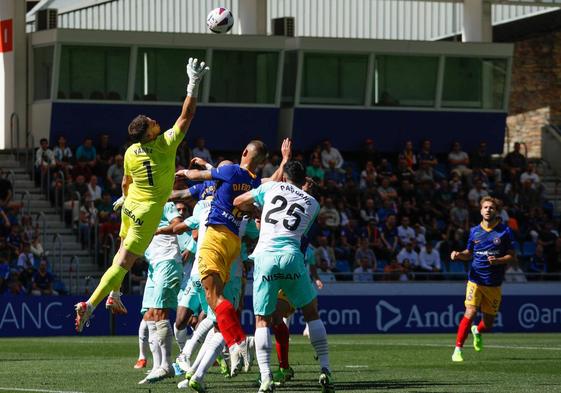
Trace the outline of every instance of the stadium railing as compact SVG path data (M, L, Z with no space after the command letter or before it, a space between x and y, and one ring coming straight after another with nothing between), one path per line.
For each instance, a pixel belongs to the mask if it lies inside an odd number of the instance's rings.
M58 269L59 273L58 276L59 280L62 280L63 272L63 243L62 236L58 233L57 233L53 236L52 245L53 249L51 254L53 255L53 259L57 259L58 257ZM52 271L55 271L54 267Z
M70 294L77 295L79 294L79 282L80 260L77 255L73 255L70 259L69 270L69 290Z
M22 206L22 214L29 214L30 212L31 195L29 191L26 190L22 193L20 201Z

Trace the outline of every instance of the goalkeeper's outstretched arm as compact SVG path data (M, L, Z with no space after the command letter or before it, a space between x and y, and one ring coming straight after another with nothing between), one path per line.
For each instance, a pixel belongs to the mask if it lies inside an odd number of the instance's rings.
M204 74L210 70L209 66L205 66L205 62L198 62L198 59L190 58L187 65L187 73L189 80L187 88L187 95L182 107L182 110L180 115L176 122L176 124L182 133L185 133L189 127L191 122L194 117L196 109L198 89Z

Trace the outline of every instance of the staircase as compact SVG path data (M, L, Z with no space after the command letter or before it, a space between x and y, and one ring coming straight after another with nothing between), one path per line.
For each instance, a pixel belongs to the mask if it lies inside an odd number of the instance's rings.
M541 180L544 187L544 198L553 205L554 215L558 217L561 216L561 176L555 172L551 167L547 167L543 169L543 174L541 174Z
M0 150L0 168L7 174L13 174L12 183L15 191L13 200L17 202L24 201L24 213L32 216L34 224L38 223L41 236L41 240L44 250L49 252L48 259L50 263L52 273L64 282L66 289L72 294L84 294L86 289L86 277L92 277L94 281L89 285L90 290L101 274L93 255L87 249L83 250L74 230L65 225L60 210L52 206L46 197L31 179L29 174L21 164L15 159L14 155Z

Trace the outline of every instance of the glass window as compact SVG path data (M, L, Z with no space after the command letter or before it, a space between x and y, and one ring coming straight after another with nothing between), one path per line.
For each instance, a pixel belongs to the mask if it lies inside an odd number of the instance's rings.
M300 102L310 104L358 105L364 105L365 88L366 84L368 60L368 56L362 55L314 54L308 52L304 57L303 74Z
M50 99L51 95L52 72L53 66L53 60L54 46L48 46L44 47L39 47L33 48L33 66L34 80L33 84L34 88L34 100Z
M388 106L435 106L435 100L439 57L416 56L377 55L375 61L375 69L373 81L372 102L375 105Z
M130 49L122 47L70 46L63 46L61 55L58 98L65 99L119 100L125 100L127 93Z
M209 102L232 103L248 103L275 104L279 53L274 52L231 51L216 50L213 52L211 84Z
M154 48L139 48L138 51L135 81L135 88L134 99L144 101L165 101L178 102L183 101L186 94L186 87L188 80L186 73L186 65L189 57L204 59L206 56L206 50ZM199 96L200 98L202 89L199 89Z
M507 59L489 59L473 58L447 57L445 63L444 82L443 86L442 103L442 107L462 107L488 109L502 109L504 101L504 94L506 79L507 63Z
M294 105L295 94L296 88L297 70L298 64L298 55L296 51L286 51L284 57L283 80L282 93L281 106L285 107L289 107Z

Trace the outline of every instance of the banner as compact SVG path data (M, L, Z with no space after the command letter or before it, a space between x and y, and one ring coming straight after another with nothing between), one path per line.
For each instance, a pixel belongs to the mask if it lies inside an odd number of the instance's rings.
M454 333L464 311L463 296L458 296L413 295L377 296L368 295L361 296L319 296L320 316L326 326L328 333L334 334L413 333ZM56 336L75 335L74 326L74 304L83 299L74 296L62 297L22 297L2 296L0 300L0 337L35 336ZM561 332L561 306L560 297L548 295L522 296L509 295L504 297L494 330L498 332ZM110 316L101 303L94 313L89 326L84 329L82 335L109 335L113 331L118 335L136 335L141 317L140 312L141 296L124 296L123 300L129 311L127 315L114 317L113 330ZM251 297L245 297L246 309L242 311L241 320L247 332L253 331L254 319L252 311L248 308L251 304ZM301 313L297 312L293 317L290 328L292 333L299 334L304 330L304 321Z

